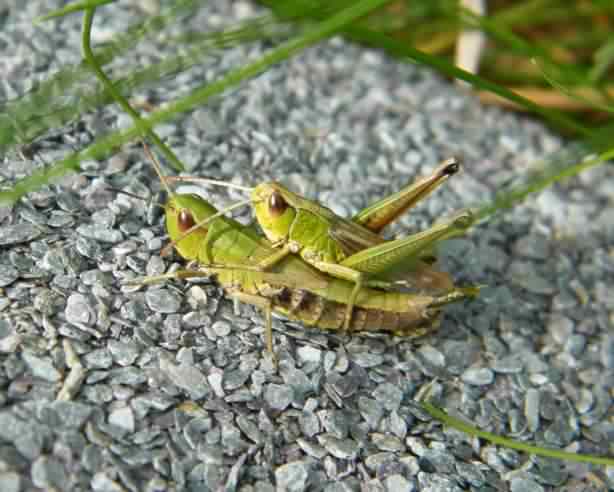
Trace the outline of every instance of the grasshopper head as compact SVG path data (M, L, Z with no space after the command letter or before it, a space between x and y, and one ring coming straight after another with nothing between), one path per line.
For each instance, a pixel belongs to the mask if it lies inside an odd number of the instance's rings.
M296 215L296 209L292 206L290 194L280 185L274 182L260 184L255 187L251 196L256 218L268 240L274 242L285 239L289 235L290 228Z
M202 198L193 194L176 194L169 200L165 206L166 226L171 241L175 241L184 234L197 223L211 216L217 212L215 208ZM195 230L182 239L178 241L175 246L179 254L184 258L188 260L197 259L201 245L204 243L208 231L206 225Z

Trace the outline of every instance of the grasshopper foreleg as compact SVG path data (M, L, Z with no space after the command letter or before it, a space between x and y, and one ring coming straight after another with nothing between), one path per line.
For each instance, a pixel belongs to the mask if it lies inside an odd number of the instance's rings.
M290 254L294 252L292 246L288 243L284 243L282 247L278 249L276 249L274 253L260 261L257 266L262 270L266 270L270 268L281 261L285 258Z

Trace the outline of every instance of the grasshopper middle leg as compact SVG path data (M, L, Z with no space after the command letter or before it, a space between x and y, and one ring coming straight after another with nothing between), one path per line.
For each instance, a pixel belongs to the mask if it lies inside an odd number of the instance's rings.
M272 304L271 300L261 296L249 294L237 291L232 291L228 293L236 299L247 304L250 304L262 309L265 313L265 339L266 349L272 358L274 366L277 366L277 358L274 352L273 345L272 318Z

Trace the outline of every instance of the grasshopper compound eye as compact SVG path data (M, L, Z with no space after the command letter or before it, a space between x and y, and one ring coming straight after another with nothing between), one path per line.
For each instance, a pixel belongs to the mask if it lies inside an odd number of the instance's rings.
M178 219L178 226L181 233L185 233L185 232L195 225L194 217L190 211L186 209L182 209L179 214Z
M286 210L288 206L287 202L281 194L281 193L275 191L270 195L268 204L269 206L269 211L274 217L278 217L282 215Z

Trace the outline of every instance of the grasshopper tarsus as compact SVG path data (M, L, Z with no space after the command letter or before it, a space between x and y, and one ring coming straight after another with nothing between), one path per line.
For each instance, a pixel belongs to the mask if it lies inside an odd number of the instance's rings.
M441 174L447 176L451 176L458 173L460 171L461 167L460 161L455 157L451 157L442 163L441 170Z

